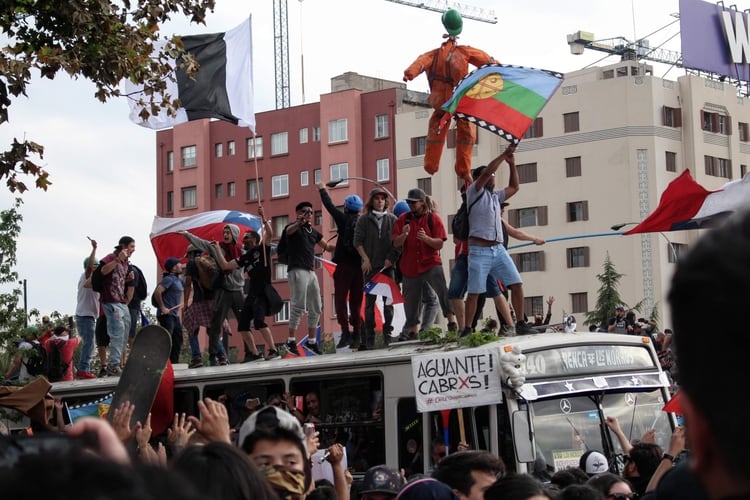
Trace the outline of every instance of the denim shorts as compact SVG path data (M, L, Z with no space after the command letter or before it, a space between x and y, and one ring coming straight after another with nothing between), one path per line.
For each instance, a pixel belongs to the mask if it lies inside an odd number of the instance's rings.
M494 281L499 280L506 288L513 285L522 283L522 279L506 249L500 243L489 247L473 244L470 241L468 259L468 293L483 293L486 289L487 279L489 275Z

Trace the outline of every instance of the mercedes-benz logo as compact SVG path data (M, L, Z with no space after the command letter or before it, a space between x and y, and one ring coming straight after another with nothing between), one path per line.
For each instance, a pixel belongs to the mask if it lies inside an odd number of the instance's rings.
M569 400L565 399L561 399L560 402L560 408L562 412L566 414L570 413L570 412L572 408L570 403Z

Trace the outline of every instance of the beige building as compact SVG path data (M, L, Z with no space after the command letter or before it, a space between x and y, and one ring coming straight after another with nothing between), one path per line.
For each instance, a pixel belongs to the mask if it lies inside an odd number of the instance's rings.
M675 258L699 236L700 230L623 236L610 229L615 224L640 222L654 210L665 187L685 169L689 169L697 183L711 190L746 174L750 158L749 134L750 104L747 97L738 97L735 86L693 75L680 76L676 82L653 76L651 67L629 60L606 66L570 72L518 148L516 156L522 188L510 201L506 216L513 225L549 241L543 246L526 245L513 249L520 242L510 241L511 250L524 280L527 314L542 312L547 296L555 296L552 322L560 322L563 314L574 313L582 330L583 313L595 307L603 264L607 252L621 277L619 292L629 306L644 301L640 315L647 316L656 306L662 327L670 327L666 299ZM405 112L395 116L398 198L404 198L408 189L417 185L433 196L447 225L458 207L457 181L453 169L456 150L446 147L438 174L431 176L422 169L423 138L432 109ZM504 150L508 142L480 128L473 166L485 164ZM447 274L453 255L453 245L446 245L442 253ZM507 168L500 168L496 185L507 185Z

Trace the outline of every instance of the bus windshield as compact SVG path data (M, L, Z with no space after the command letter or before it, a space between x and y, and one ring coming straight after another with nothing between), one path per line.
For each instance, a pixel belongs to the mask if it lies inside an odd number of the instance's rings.
M604 419L611 416L617 419L625 435L629 440L640 439L647 430L655 429L655 442L667 450L671 433L670 417L662 410L664 403L660 389L643 392L598 393L555 398L530 402L537 448L537 469L543 467L549 474L572 466L577 467L581 455L588 450L600 451L610 458L616 458L620 462L623 453L616 436L609 429Z

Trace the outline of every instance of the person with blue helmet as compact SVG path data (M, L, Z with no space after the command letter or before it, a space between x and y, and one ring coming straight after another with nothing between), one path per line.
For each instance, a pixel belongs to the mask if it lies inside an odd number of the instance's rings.
M409 211L409 207L407 202L404 200L400 200L395 204L393 209L393 213L396 217L400 217L403 213L405 213Z
M338 322L341 328L341 337L336 347L341 348L349 345L353 338L359 338L362 322L359 312L362 304L363 275L361 270L362 259L354 244L355 229L363 203L361 197L353 193L344 198L344 210L338 209L331 199L326 186L323 182L319 182L318 187L322 203L333 218L337 228L337 240L332 259L336 266L333 276L334 282L334 305ZM348 311L352 311L351 317Z

